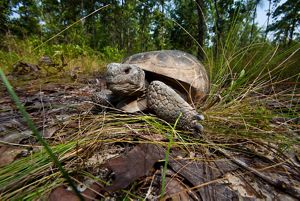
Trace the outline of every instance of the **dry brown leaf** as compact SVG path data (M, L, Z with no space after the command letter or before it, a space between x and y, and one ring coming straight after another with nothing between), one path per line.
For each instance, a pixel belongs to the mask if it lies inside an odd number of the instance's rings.
M0 147L0 167L2 167L14 161L19 154L21 154L21 152L26 151L26 149L17 147L1 146Z
M112 185L104 188L103 190L108 191L114 191L125 188L131 183L139 178L148 174L153 166L155 162L161 159L164 159L165 155L165 151L160 147L156 145L152 144L140 144L134 148L125 155L110 160L102 166L109 169L115 173L115 179L112 183Z
M51 138L53 135L55 133L61 128L57 126L51 126L53 127L46 128L44 129L43 136L45 138Z
M58 187L51 192L49 196L49 201L80 201L80 200L73 192L66 189L65 187L61 186L59 187Z
M224 183L216 181L212 182L217 179L223 175L222 170L223 169L227 171L235 171L238 167L230 162L222 161L209 162L203 161L197 161L175 160L170 160L169 164L172 169L179 175L186 179L193 187L202 186L194 190L198 191L198 195L202 198L199 200L218 200L222 201L238 199L237 193L227 187Z
M51 201L80 201L80 200L76 194L71 191L67 189L63 186L60 186L56 188L50 193L48 200ZM90 201L97 200L99 199L96 199L99 194L98 192L99 192L101 188L98 184L94 182L90 187L86 189L81 193L83 196L85 201Z
M160 200L165 201L178 201L193 200L197 200L198 198L199 197L189 190L188 191L188 187L182 183L182 182L175 178L166 177L166 195Z

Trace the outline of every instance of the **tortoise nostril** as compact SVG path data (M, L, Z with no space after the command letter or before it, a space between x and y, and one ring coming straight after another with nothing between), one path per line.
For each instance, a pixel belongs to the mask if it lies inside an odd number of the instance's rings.
M129 74L131 69L130 68L126 68L124 72L126 73L124 74Z

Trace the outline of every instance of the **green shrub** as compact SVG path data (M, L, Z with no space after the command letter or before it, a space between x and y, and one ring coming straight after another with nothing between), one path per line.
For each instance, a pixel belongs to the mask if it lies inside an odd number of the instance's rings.
M108 46L106 46L106 48L105 46L101 52L104 54L105 58L109 60L109 61L120 62L124 56L124 51L117 49L119 48Z

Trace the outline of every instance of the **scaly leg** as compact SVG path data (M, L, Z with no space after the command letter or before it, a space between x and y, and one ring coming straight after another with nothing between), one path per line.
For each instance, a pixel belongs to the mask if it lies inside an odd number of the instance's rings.
M198 123L198 120L202 120L204 119L203 115L198 114L196 110L192 107L177 93L170 87L162 82L158 81L154 81L150 83L147 93L147 103L148 107L154 111L159 117L171 123L175 123L181 113L181 117L179 118L178 125L179 128L187 130L192 130L202 132L203 128L201 124Z

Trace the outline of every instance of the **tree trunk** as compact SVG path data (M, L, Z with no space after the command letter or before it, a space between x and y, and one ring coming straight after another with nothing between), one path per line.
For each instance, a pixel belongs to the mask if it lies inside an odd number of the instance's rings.
M205 37L205 30L204 13L204 4L203 0L196 0L197 7L198 21L198 33L197 40L200 46L197 51L197 56L200 61L203 61L204 59L204 54L203 50Z
M141 12L142 12L142 17L140 18L140 22L139 26L141 27L141 35L140 42L141 40L140 47L140 48L142 52L146 51L148 49L147 47L148 43L147 38L147 25L148 27L147 19L149 12L146 10L149 9L145 6L144 6Z
M288 39L289 33L289 29L287 26L286 29L284 31L284 37L283 42L286 47Z
M1 10L0 17L0 23L1 21L0 31L1 39L4 35L8 34L8 26L9 12L10 8L9 1L2 1L4 2L0 4L0 12Z
M291 44L293 40L293 36L295 28L295 26L297 21L295 17L292 21L292 25L289 31L289 35L288 44L289 46Z
M252 23L250 37L250 42L252 42L254 35L253 37L254 33L255 21L257 10L258 0L256 0L255 3L254 12L252 18Z
M266 41L267 37L269 25L271 13L271 8L272 0L268 0L269 3L267 17L268 15L267 19L267 23L265 33L265 39Z
M159 21L160 25L159 32L160 37L158 38L160 38L159 47L160 45L159 49L164 49L165 45L165 39L166 41L165 34L165 21L164 16L165 18L164 13L165 15L164 11L165 12L164 8L165 10L165 2L164 0L160 0L161 8L162 17L161 15L160 18L160 23Z
M214 52L214 57L216 58L218 57L217 53L218 55L218 49L219 45L218 44L220 43L221 39L222 28L221 27L221 20L218 8L217 1L218 0L214 0L214 4L216 16L215 23L215 31Z

